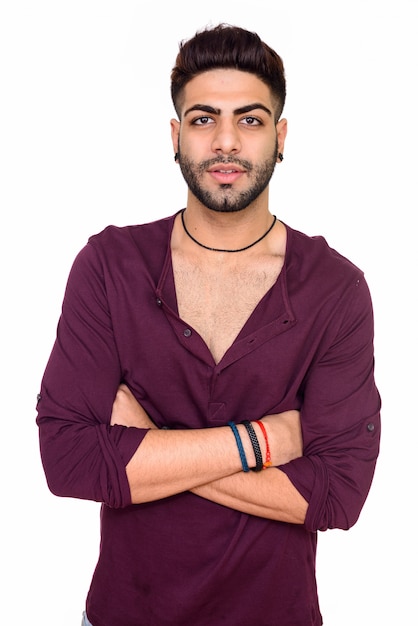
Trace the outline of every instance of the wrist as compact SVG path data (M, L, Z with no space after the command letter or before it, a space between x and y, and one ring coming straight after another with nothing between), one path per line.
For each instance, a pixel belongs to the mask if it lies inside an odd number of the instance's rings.
M260 433L261 437L260 438L264 446L264 454L263 456L264 460L263 465L263 469L267 469L268 467L272 466L271 453L270 445L269 434L266 427L261 420L256 420L255 423L258 427L261 432Z
M248 420L243 420L242 422L247 432L248 438L251 444L252 450L252 454L254 459L255 465L251 469L257 472L263 470L263 456L258 437L253 425L253 423Z
M257 472L272 466L269 434L264 424L258 420L251 422L248 420L243 420L239 425L231 421L228 423L234 435L243 471L247 473L250 469Z

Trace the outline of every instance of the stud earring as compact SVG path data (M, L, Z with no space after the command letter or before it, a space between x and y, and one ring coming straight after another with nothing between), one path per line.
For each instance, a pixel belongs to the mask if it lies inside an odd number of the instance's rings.
M176 152L174 156L174 161L177 162L178 160L178 153Z
M280 152L278 152L277 159L278 161L282 162L284 158L283 154Z

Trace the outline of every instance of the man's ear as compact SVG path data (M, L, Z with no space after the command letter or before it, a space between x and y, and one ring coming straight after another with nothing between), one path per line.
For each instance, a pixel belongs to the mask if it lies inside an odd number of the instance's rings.
M172 140L173 150L175 154L178 152L179 143L180 123L179 121L175 119L171 119L170 123L171 129L171 136Z
M284 117L277 122L276 127L277 136L278 144L278 152L282 154L284 153L285 139L286 141L287 131L287 121Z

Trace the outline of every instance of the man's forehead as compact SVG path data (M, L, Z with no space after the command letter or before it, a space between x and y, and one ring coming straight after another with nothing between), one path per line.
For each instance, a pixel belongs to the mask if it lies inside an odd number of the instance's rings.
M231 112L248 107L252 110L257 107L261 108L270 114L273 109L272 97L269 87L254 74L234 69L215 69L198 74L185 85L182 102L183 115L192 110L206 110L205 107L212 107L213 111L218 110L220 114L225 111Z

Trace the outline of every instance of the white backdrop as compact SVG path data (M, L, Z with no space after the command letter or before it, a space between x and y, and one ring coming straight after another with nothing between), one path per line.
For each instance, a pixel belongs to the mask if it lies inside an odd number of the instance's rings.
M77 626L99 547L99 504L55 498L48 491L40 463L35 418L35 398L54 337L67 275L75 255L91 235L110 223L121 225L146 221L170 214L185 205L186 189L172 154L169 121L173 114L169 91L169 76L180 41L209 23L228 22L254 30L283 56L287 72L289 98L284 111L290 127L283 163L273 177L271 192L272 211L288 224L307 233L325 235L329 243L364 269L374 300L376 324L376 376L383 400L383 433L381 453L372 490L358 524L348 532L332 531L319 535L318 584L325 626L362 626L416 623L416 577L417 543L413 505L416 495L416 427L415 409L417 332L415 222L417 203L417 0L328 0L231 0L221 3L84 0L3 0L0 6L0 112L1 294L2 441L1 452L2 621L14 612L15 617L6 623L51 626Z

